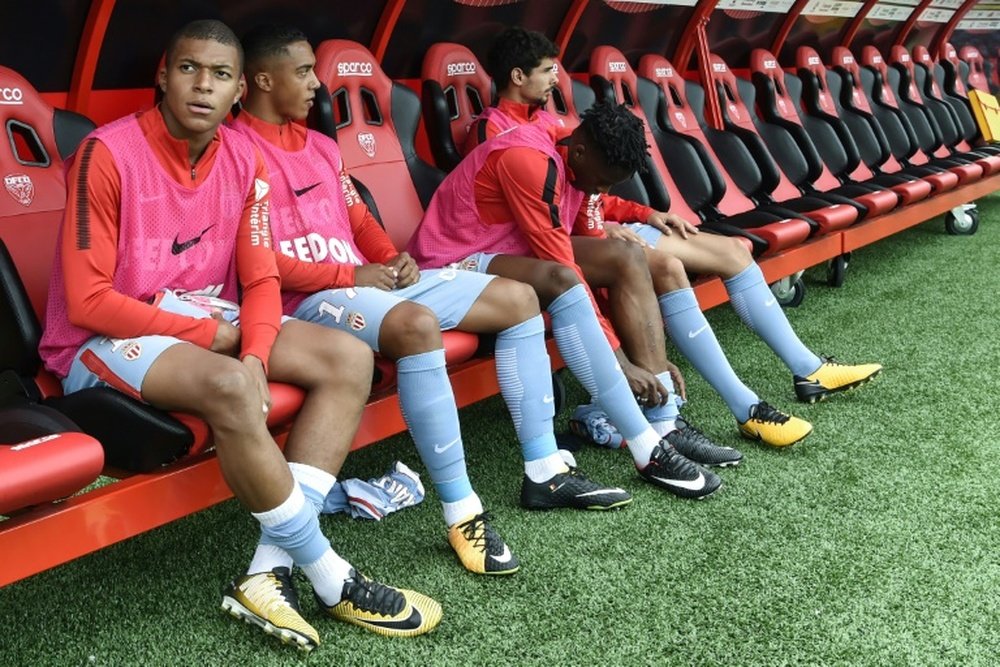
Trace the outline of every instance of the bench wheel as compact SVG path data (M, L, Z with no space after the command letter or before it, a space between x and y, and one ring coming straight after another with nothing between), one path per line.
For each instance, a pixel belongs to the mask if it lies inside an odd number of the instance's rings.
M778 304L785 308L798 307L803 301L805 297L806 289L805 285L802 279L802 273L799 272L790 276L783 278L771 285L771 289Z
M827 284L832 287L840 287L844 284L850 259L850 253L846 253L830 260L827 266Z
M979 212L975 205L966 204L953 209L945 216L945 228L948 234L953 235L974 235L978 229L979 223Z

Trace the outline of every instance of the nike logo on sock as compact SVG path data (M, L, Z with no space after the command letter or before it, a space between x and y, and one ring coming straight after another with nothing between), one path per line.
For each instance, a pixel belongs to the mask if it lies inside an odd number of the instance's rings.
M499 563L508 563L512 558L512 554L510 550L508 545L505 544L503 551L500 555L489 555L492 559Z
M447 444L443 445L434 445L434 452L438 454L444 453L446 451L459 442L460 438L457 438Z
M653 478L668 485L688 490L695 491L701 490L705 485L705 479L703 474L699 472L698 477L693 480L676 480L655 476Z
M199 243L205 233L215 226L214 224L206 228L198 235L184 242L179 242L177 234L172 244L171 251L173 255L178 255Z
M322 182L318 182L300 189L294 189L293 192L296 197L300 197L315 188L319 186Z
M689 331L688 337L692 339L696 337L703 332L709 328L709 324L707 323L701 327L697 330Z
M554 402L554 397L551 395L545 395L542 400L544 404L549 404Z
M775 304L777 299L773 296L764 302L765 307L769 307Z

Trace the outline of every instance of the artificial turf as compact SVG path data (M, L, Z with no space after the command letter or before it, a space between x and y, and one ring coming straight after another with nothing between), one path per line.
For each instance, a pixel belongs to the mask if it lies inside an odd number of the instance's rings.
M723 472L724 490L704 503L678 500L638 480L626 452L589 448L578 453L578 462L595 479L625 487L636 496L632 506L611 513L528 513L517 508L520 459L503 403L497 397L461 411L470 474L497 527L522 560L521 572L506 578L477 577L464 571L449 549L436 496L378 523L324 517L323 526L341 553L369 575L430 594L444 604L445 618L434 634L409 640L385 639L318 616L305 581L299 587L307 617L316 622L324 643L305 660L313 664L527 664L994 665L1000 655L1000 447L997 325L1000 321L1000 194L980 200L982 225L973 237L946 236L939 218L854 253L843 288L827 288L821 269L806 273L806 302L787 314L799 334L813 349L854 361L880 360L886 371L873 384L814 406L794 404L790 376L773 354L723 305L707 315L737 371L763 398L813 422L815 433L786 452L741 442L720 398L676 354L688 380L689 416L717 441L742 446L745 464ZM295 651L218 610L222 585L246 566L257 534L253 521L234 500L0 590L0 660L5 665L294 665L305 659ZM343 474L366 477L381 473L397 458L422 471L409 438L402 435L351 455ZM569 380L570 402L583 400L582 390ZM0 561L32 556L5 552Z

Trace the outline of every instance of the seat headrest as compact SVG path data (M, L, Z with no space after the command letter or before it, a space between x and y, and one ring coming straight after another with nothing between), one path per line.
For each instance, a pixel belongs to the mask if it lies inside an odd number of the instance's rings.
M802 46L797 49L796 56L796 68L802 70L807 70L818 76L822 75L825 69L823 62L818 53L813 48L806 46Z
M600 77L611 83L617 101L631 107L637 106L637 75L621 51L611 46L599 46L592 51L589 68L589 74L593 77Z
M940 48L939 56L939 60L948 62L957 68L959 63L958 53L954 46L949 42L945 42Z
M719 55L712 53L709 58L710 66L710 77L713 84L719 92L719 105L725 119L729 122L748 129L753 129L752 122L749 111L744 104L740 96L735 76L723 59Z
M985 61L983 56L977 47L969 45L963 46L959 52L959 58L967 64L969 68L967 80L970 87L976 89L986 92L990 91L989 83L985 71Z
M660 55L646 54L640 60L638 70L639 75L654 82L662 91L666 110L665 117L661 117L660 121L667 123L670 128L677 132L701 134L697 119L686 98L685 80L666 58Z
M447 110L448 123L453 145L460 148L466 140L469 125L493 102L493 81L472 51L463 45L454 43L436 43L428 49L422 64L421 77L426 86L428 82L436 83L439 89L434 95L444 97L441 115ZM439 141L445 138L434 138Z
M756 77L765 77L768 81L770 94L773 95L774 105L773 111L785 119L796 123L800 122L795 107L795 102L788 93L784 81L784 71L779 65L776 57L769 51L765 49L754 49L751 53L750 66L751 72ZM765 103L761 99L760 104Z
M923 64L930 67L933 63L933 59L927 47L923 45L918 45L913 48L912 55L915 62Z
M18 73L0 65L0 125L6 137L0 142L0 180L7 194L0 194L0 218L26 213L62 209L65 202L65 185L62 169L62 160L56 138L54 126L55 109L42 99L33 86Z

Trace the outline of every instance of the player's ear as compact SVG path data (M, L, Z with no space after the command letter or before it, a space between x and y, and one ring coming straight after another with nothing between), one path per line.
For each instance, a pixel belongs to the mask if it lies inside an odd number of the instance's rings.
M234 97L233 104L235 104L241 100L246 89L247 84L245 76L241 74L238 80L238 83L236 93Z
M522 85L526 78L525 72L521 68L517 67L511 71L510 78L511 82L517 85Z
M165 65L159 69L157 76L157 81L161 92L166 93L166 67Z
M267 72L259 72L254 75L253 80L255 86L259 89L266 92L270 92L273 86L273 82L270 76Z

